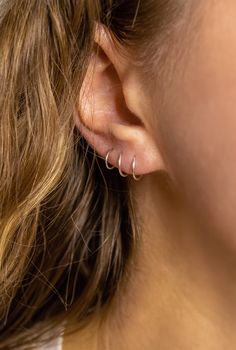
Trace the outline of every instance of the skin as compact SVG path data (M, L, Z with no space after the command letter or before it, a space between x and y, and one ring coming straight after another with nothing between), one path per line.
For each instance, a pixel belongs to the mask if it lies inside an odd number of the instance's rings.
M236 54L236 26L235 22L236 4L234 0L214 1L204 1L198 14L201 18L193 41L189 41L188 49L175 66L179 70L173 70L166 86L164 103L159 104L162 83L144 81L139 71L129 60L125 61L113 54L108 40L97 40L108 57L96 60L95 82L91 88L97 102L94 109L97 118L91 118L82 104L75 116L75 122L100 155L104 157L111 146L124 152L123 170L130 173L129 163L135 153L138 159L136 174L145 174L141 182L136 182L130 177L128 181L137 212L141 221L141 241L129 281L112 305L100 329L100 318L94 319L95 326L86 329L83 334L79 332L64 338L63 350L84 349L106 349L118 350L191 349L217 350L236 348L235 324L236 320L236 214L236 164L235 159L236 139L235 135L236 67L234 62ZM112 103L112 98L122 92L126 100L118 99L121 107L118 112ZM184 32L181 28L176 38L184 50L187 41L181 39ZM138 126L124 107L123 103L143 123ZM102 94L109 113L98 104ZM109 158L112 165L116 165L118 151ZM101 90L105 83L110 86L109 93ZM99 125L99 115L103 120L103 134ZM188 32L191 37L191 23ZM120 81L120 90L116 87ZM129 120L129 126L123 123Z

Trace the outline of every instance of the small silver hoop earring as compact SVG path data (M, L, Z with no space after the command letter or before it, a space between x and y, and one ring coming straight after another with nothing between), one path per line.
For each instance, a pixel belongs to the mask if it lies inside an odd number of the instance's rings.
M143 175L136 176L135 173L136 160L136 156L133 157L132 166L132 173L133 177L136 181L140 180L143 176Z
M126 177L128 176L128 174L124 174L121 170L121 152L118 159L118 166L119 172L121 176Z
M115 168L115 166L109 166L108 163L108 158L110 153L112 152L113 148L111 150L110 149L106 155L105 162L106 166L109 170Z

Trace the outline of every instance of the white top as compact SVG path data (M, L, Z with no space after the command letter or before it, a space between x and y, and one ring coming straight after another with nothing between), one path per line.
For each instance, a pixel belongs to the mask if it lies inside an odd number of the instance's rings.
M59 337L55 339L49 343L45 346L44 347L40 347L36 350L62 350L62 337Z

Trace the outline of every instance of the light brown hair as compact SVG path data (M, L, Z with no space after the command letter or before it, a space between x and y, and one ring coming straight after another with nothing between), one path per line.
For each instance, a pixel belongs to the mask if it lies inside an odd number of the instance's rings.
M95 22L100 22L109 28L115 38L131 55L133 50L145 69L151 61L151 38L163 38L178 9L172 1L156 0L62 0L1 0L0 5L0 197L0 310L1 319L0 349L31 349L45 330L53 329L65 319L74 319L80 324L104 305L109 305L126 273L128 264L132 259L138 240L138 228L126 181L115 171L108 171L101 160L89 146L75 127L73 119L73 108L80 89L93 48ZM42 324L36 332L31 330L38 324ZM152 46L153 53L158 52L158 46Z

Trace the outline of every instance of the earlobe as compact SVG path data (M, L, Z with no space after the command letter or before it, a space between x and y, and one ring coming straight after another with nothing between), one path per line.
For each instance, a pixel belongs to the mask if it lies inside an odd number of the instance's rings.
M111 122L108 127L108 129L100 130L100 126L98 130L91 130L78 121L77 124L82 134L90 145L106 163L108 169L112 169L117 168L121 176L132 175L138 179L138 175L142 175L162 170L166 170L166 167L158 147L150 133L146 130L144 126L139 126L131 124L120 124L116 122ZM79 121L79 115L75 118ZM79 113L75 110L75 114Z
M128 174L132 173L134 162L137 175L138 174L145 174L161 170L166 170L166 167L162 157L160 151L155 142L151 133L146 129L144 125L127 124L127 125L116 123L110 123L110 131L114 138L117 139L125 145L126 152L126 156L129 161L126 162L123 168Z

